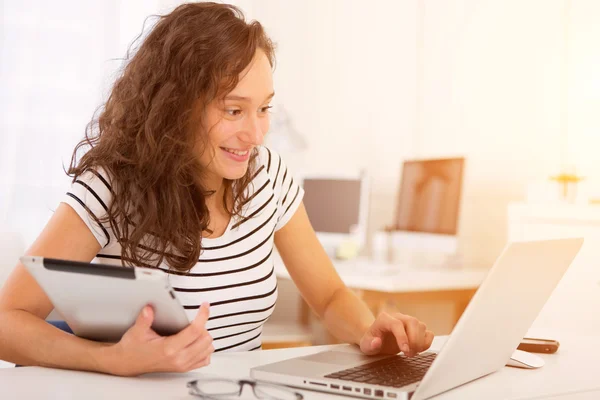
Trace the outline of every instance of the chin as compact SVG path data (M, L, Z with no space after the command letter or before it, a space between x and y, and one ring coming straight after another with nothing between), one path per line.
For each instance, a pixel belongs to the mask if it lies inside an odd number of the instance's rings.
M223 171L222 175L224 179L233 180L237 180L241 178L246 174L247 170L247 165L244 169L240 168L233 170Z

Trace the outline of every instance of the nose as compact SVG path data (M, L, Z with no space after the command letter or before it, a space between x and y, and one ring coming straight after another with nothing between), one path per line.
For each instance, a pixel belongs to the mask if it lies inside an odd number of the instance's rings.
M258 116L249 117L244 130L244 141L245 141L253 145L262 145L266 131L265 126L265 122ZM268 120L267 122L267 128L268 126Z

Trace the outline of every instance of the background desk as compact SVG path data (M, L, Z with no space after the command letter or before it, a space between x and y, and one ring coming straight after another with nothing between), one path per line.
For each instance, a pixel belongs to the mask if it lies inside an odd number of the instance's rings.
M427 324L429 328L439 335L449 334L487 273L487 270L479 269L425 268L415 268L377 262L366 259L358 259L350 261L334 261L334 265L343 282L366 302L375 315L387 309L415 316ZM283 280L291 279L281 259L275 256L275 269L277 277ZM307 305L301 301L300 324L308 325L310 313Z
M237 378L248 378L250 367L277 361L296 356L305 355L337 346L321 346L290 349L235 353L222 353L213 355L211 365L196 372L184 374L151 374L135 378L124 378L92 373L32 367L0 369L0 398L5 399L50 399L63 400L86 399L115 399L138 400L194 399L187 394L186 382L201 376ZM598 377L598 361L600 357L600 348L589 337L559 337L563 345L557 354L541 356L546 360L546 365L538 370L526 370L506 367L497 372L450 391L435 398L442 400L457 400L484 399L488 400L535 399L590 400L600 398L600 381ZM306 399L343 399L344 397L308 391L303 391ZM432 347L439 350L445 338L437 336ZM243 399L255 399L247 387L243 393ZM338 348L358 351L353 346L338 344Z

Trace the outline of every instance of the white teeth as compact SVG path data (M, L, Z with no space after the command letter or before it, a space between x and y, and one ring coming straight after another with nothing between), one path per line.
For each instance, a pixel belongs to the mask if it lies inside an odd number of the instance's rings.
M239 156L243 156L247 155L249 151L248 150L242 151L235 150L227 148L223 148L224 150L228 152Z

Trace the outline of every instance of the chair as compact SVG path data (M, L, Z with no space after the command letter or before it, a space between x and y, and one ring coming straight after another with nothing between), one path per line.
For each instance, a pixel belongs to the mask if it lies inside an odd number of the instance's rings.
M299 324L297 324L286 322L268 322L263 326L262 341L262 349L264 350L286 348L310 346L313 344L313 336L310 327Z
M301 307L303 301L294 283L288 280L278 279L278 286L279 294L276 306L271 316L263 327L262 340L262 350L294 347L310 346L314 344L314 337L308 313L308 308Z

